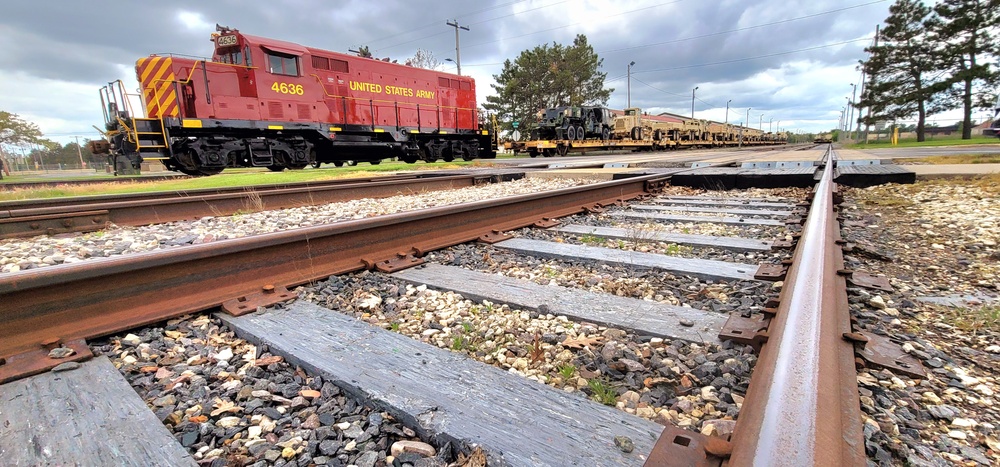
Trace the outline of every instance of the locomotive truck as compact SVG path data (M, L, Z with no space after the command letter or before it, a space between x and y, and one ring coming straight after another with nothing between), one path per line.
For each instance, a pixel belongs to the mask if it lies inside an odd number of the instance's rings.
M170 55L151 55L135 62L142 106L137 113L120 79L100 89L105 121L105 138L92 147L96 153L104 153L135 167L144 159L159 159L168 169L194 175L213 175L228 167L264 167L276 171L326 163L341 164L366 160L374 165L391 156L406 162L485 158L496 157L493 134L477 109L473 78L329 51L241 33L235 29L219 26L211 38L214 48L211 59L193 59Z

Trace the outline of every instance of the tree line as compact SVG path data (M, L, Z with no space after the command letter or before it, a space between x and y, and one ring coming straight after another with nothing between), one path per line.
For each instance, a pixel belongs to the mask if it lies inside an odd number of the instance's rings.
M1000 24L1000 0L944 0L931 7L918 0L896 0L874 44L866 49L870 58L861 62L861 68L869 78L861 97L855 105L858 109L869 108L868 114L859 118L859 124L870 125L878 121L909 119L916 114L917 141L925 141L926 116L959 108L963 109L962 139L971 139L973 109L992 108L1000 78L1000 74L992 64L998 57L996 29Z
M88 147L86 138L79 146L75 141L63 145L45 138L37 125L22 118L16 114L0 110L0 158L5 159L8 169L12 167L16 158L23 157L27 165L50 165L57 164L73 166L80 166L81 157L86 163L103 162L104 158L100 156L94 156Z

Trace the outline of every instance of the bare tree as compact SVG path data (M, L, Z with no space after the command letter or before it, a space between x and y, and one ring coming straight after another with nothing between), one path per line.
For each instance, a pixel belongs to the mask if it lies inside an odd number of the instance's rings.
M434 56L433 52L423 49L418 49L413 57L409 58L406 62L406 65L416 67L428 69L435 69L443 63L438 58Z

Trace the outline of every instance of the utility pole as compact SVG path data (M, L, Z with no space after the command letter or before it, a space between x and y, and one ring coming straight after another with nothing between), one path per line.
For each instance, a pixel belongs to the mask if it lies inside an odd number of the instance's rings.
M867 145L869 131L870 127L868 120L870 119L872 110L869 105L866 120L864 136L864 140ZM878 47L878 43L880 32L880 25L876 25L876 30L873 47L876 48ZM864 93L865 85L863 80L862 87L862 97L864 97ZM868 77L869 81L874 81L875 77L873 74L872 76Z
M456 46L456 56L457 74L461 75L460 43L459 38L459 29L470 31L469 27L459 25L457 19L452 21L446 22L447 25L455 28Z
M729 106L732 101L731 99L727 101L726 109L725 120L724 124L728 124L728 118Z
M852 92L850 117L850 126L848 131L849 135L849 139L854 139L850 137L854 130L854 105L856 101L857 85L853 83L850 83L853 89ZM860 116L860 110L859 113Z
M740 142L738 146L739 148L740 146L741 149L744 136L744 127L743 122L740 122L741 127L740 130ZM748 126L749 124L749 116L751 108L749 107L748 107L746 115L746 120Z
M627 108L631 108L630 97L630 75L631 67L635 65L635 61L632 61L628 64L627 69Z
M762 118L764 115L765 114L761 114L759 118L759 130L762 131Z
M84 161L83 161L81 148L79 142L79 138L78 136L74 136L76 143L78 152L78 156L81 163L81 167L86 170L86 165Z
M769 133L772 133L773 131L773 117L769 119Z
M693 88L692 93L692 99L691 114L691 118L694 118L695 100L695 91L700 88L697 86Z

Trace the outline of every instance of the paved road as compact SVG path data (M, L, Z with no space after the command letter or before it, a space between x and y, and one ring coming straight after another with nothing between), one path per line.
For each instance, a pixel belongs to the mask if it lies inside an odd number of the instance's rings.
M943 156L963 154L995 154L1000 153L1000 144L979 144L977 145L951 146L929 147L897 148L885 148L862 150L865 152L881 158L899 158L916 157Z

